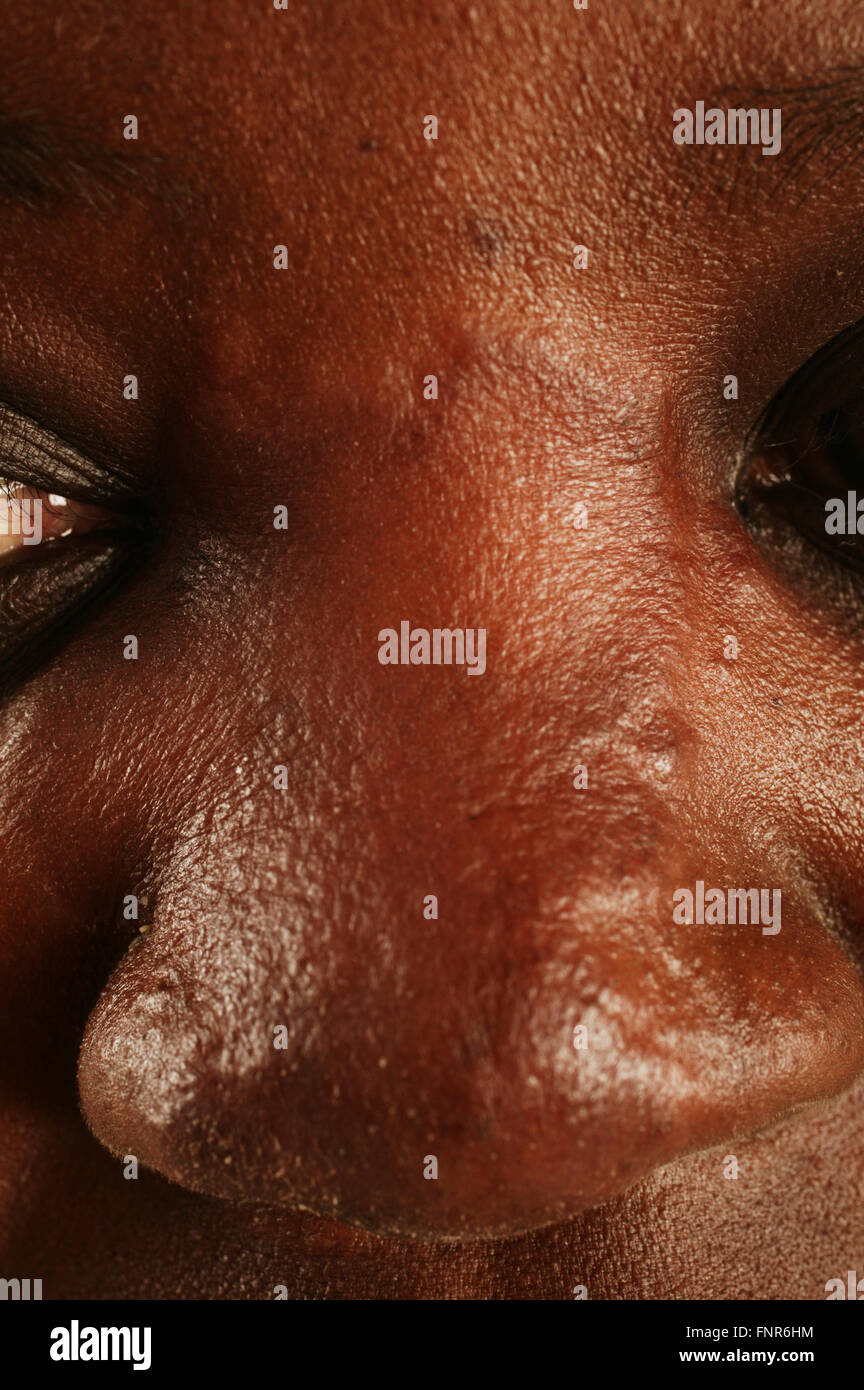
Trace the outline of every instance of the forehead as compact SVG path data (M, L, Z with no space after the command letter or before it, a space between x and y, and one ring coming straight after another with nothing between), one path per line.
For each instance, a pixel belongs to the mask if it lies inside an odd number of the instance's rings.
M800 84L837 78L864 49L864 14L844 0L783 5L782 33L776 3L717 4L712 0L625 1L576 11L568 1L507 0L494 6L371 0L361 6L337 0L251 7L243 0L164 7L71 1L60 11L26 0L9 22L1 115L55 136L60 163L65 141L87 140L135 168L135 189L115 178L116 203L76 212L76 187L66 189L50 222L37 216L38 248L26 219L0 223L0 238L14 258L18 283L7 292L48 304L57 318L74 287L94 343L134 317L142 326L155 304L142 303L141 283L160 282L160 334L182 300L184 342L200 330L201 374L226 402L235 387L252 411L263 365L284 359L291 334L294 371L375 391L381 384L381 351L422 353L426 341L458 371L477 356L476 342L518 340L517 350L584 376L588 341L601 379L616 375L603 353L630 341L644 373L646 339L680 338L681 323L715 311L715 283L723 281L730 304L752 302L754 277L771 286L797 257L805 281L814 234L824 250L826 203L836 223L854 224L859 161L845 159L842 186L816 189L809 215L792 218L774 194L791 167L785 152L797 127L808 144L810 103ZM683 148L672 141L673 111L704 101L752 100L784 107L784 157L764 160L759 149ZM572 259L576 245L588 246L593 274L575 276ZM288 274L274 281L273 247L286 246ZM123 141L123 119L138 117L138 141ZM428 116L437 119L437 140L423 135ZM71 181L87 191L87 169ZM10 321L26 315L13 301Z
M864 48L864 7L841 0L784 3L781 34L774 0L750 0L718 6L711 0L624 0L574 11L568 0L540 7L532 0L506 0L494 6L397 0L292 0L285 10L230 0L220 5L116 6L108 0L70 0L61 10L24 0L7 27L2 112L13 119L37 111L61 128L90 129L110 147L119 144L121 116L133 111L141 121L141 146L228 208L247 187L257 208L290 213L280 202L287 186L309 202L293 211L307 217L347 208L366 220L397 204L408 220L418 207L464 208L459 230L486 260L517 253L519 237L550 213L559 219L578 209L587 213L586 232L602 213L589 199L594 187L626 205L635 179L651 179L653 199L679 201L656 174L668 164L673 107L761 89L789 94L796 79L848 66ZM433 148L423 139L424 117L436 115L440 129ZM422 225L396 230L422 236Z

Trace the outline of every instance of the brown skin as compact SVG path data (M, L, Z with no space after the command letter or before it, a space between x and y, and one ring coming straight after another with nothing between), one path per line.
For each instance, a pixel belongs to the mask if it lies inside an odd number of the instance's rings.
M808 559L795 570L749 531L732 505L733 463L753 419L794 370L864 309L859 167L820 184L803 206L777 190L782 157L674 146L670 113L735 83L768 85L847 60L864 37L840 3L829 25L801 5L632 4L593 8L395 4L176 5L166 14L76 1L57 10L26 2L11 21L5 111L41 109L171 182L171 198L119 190L115 206L2 210L2 399L96 459L120 459L149 479L160 537L134 574L95 602L0 707L2 859L3 1270L43 1277L46 1297L269 1298L278 1283L293 1297L568 1297L579 1283L594 1297L824 1298L825 1281L857 1267L864 1244L861 721L862 597ZM675 926L671 894L697 880L782 889L782 933ZM417 626L486 627L487 671L379 665L377 632L405 618ZM137 940L121 909L127 893L148 893L151 930ZM125 114L139 116L138 145L121 139ZM139 375L141 400L121 399L127 372ZM722 399L726 373L739 375L740 400ZM142 1163L138 1182L122 1179L124 1154ZM589 246L589 269L572 269L573 245ZM589 767L589 789L572 790L574 765ZM569 521L578 501L590 509L586 532ZM125 635L139 637L138 662L122 659ZM723 660L725 634L738 637L738 662ZM422 1179L428 1153L439 1157L439 1181ZM423 399L426 374L439 376L439 400ZM439 140L422 139L428 113L439 116ZM288 766L288 791L273 789L274 765ZM289 271L272 268L278 243L289 247ZM288 531L272 528L275 505L288 506ZM579 1022L593 1045L571 1047Z

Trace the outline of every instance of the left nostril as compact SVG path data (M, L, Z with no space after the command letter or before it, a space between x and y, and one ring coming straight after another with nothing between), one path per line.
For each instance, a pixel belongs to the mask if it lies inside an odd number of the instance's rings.
M166 909L156 930L124 956L91 1016L81 1050L78 1074L82 1106L93 1131L114 1154L134 1153L145 1165L194 1190L225 1198L302 1208L377 1232L435 1239L509 1235L564 1219L597 1205L676 1157L766 1124L847 1084L863 1061L847 1038L864 1036L864 1004L850 964L832 941L810 936L805 957L784 960L789 990L778 995L767 1026L752 943L738 951L728 1000L717 1002L725 980L706 976L698 956L645 953L671 929L640 922L612 931L599 894L597 922L587 906L557 925L570 936L566 950L546 925L547 951L498 958L499 988L492 1010L456 937L446 934L424 960L417 946L401 960L402 985L366 949L355 955L352 981L317 971L312 996L297 984L298 948L265 962L259 938L226 950L226 926L187 932ZM814 966L825 987L818 1006L802 992ZM574 1046L576 1024L585 1028L588 1046ZM758 936L764 953L777 939Z

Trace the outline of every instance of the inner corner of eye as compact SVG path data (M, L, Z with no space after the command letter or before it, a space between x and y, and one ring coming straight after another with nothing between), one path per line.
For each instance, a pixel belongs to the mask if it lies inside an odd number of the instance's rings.
M791 506L796 512L800 511L807 494L806 479L804 487L799 487L799 460L794 449L767 441L758 442L738 468L733 485L733 505L741 518L747 525L762 524L768 515L788 512Z
M763 449L751 458L745 471L746 481L751 488L767 490L788 482L790 471L789 458L785 453L778 457L776 452Z
M103 528L112 523L113 516L103 508L89 504L12 479L0 479L0 553L7 553L26 547L61 541L67 537Z

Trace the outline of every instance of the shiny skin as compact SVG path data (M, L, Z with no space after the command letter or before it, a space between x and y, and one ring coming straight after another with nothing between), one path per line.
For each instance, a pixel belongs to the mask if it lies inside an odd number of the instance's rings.
M793 579L731 505L734 461L750 422L794 369L864 309L854 169L794 207L757 151L739 151L742 195L731 193L728 153L674 147L670 113L737 80L784 84L804 54L830 67L864 37L848 16L821 28L807 6L665 4L580 12L511 0L489 12L468 5L180 6L156 15L75 1L59 10L27 3L10 23L11 101L30 108L38 53L40 105L137 158L156 156L171 196L124 198L119 212L4 210L3 389L99 455L117 451L151 477L160 534L145 565L98 604L1 707L2 912L6 1263L32 1264L48 1296L270 1297L277 1283L297 1297L566 1297L582 1282L593 1297L824 1297L824 1281L854 1267L863 1234L861 1135L861 609L856 589L825 580L815 561ZM783 889L782 934L676 927L671 893L697 880ZM488 671L380 666L377 632L400 622L488 629ZM139 936L121 914L126 893L147 893L151 930ZM121 119L132 110L141 124L135 153L123 149ZM142 400L124 403L118 383L137 371ZM723 400L722 378L737 372L741 399ZM589 246L588 270L572 269L573 245ZM273 269L273 245L289 246L289 270ZM137 1183L122 1179L127 1154L143 1165ZM589 529L572 528L576 503L588 503ZM439 140L422 139L427 113L439 116ZM121 658L128 633L139 637L138 662ZM439 376L439 400L423 399L426 374ZM589 788L573 790L574 765L589 767ZM422 1179L428 1153L439 1158L438 1182ZM288 531L272 528L275 505L288 506ZM571 1046L581 1022L592 1046Z

